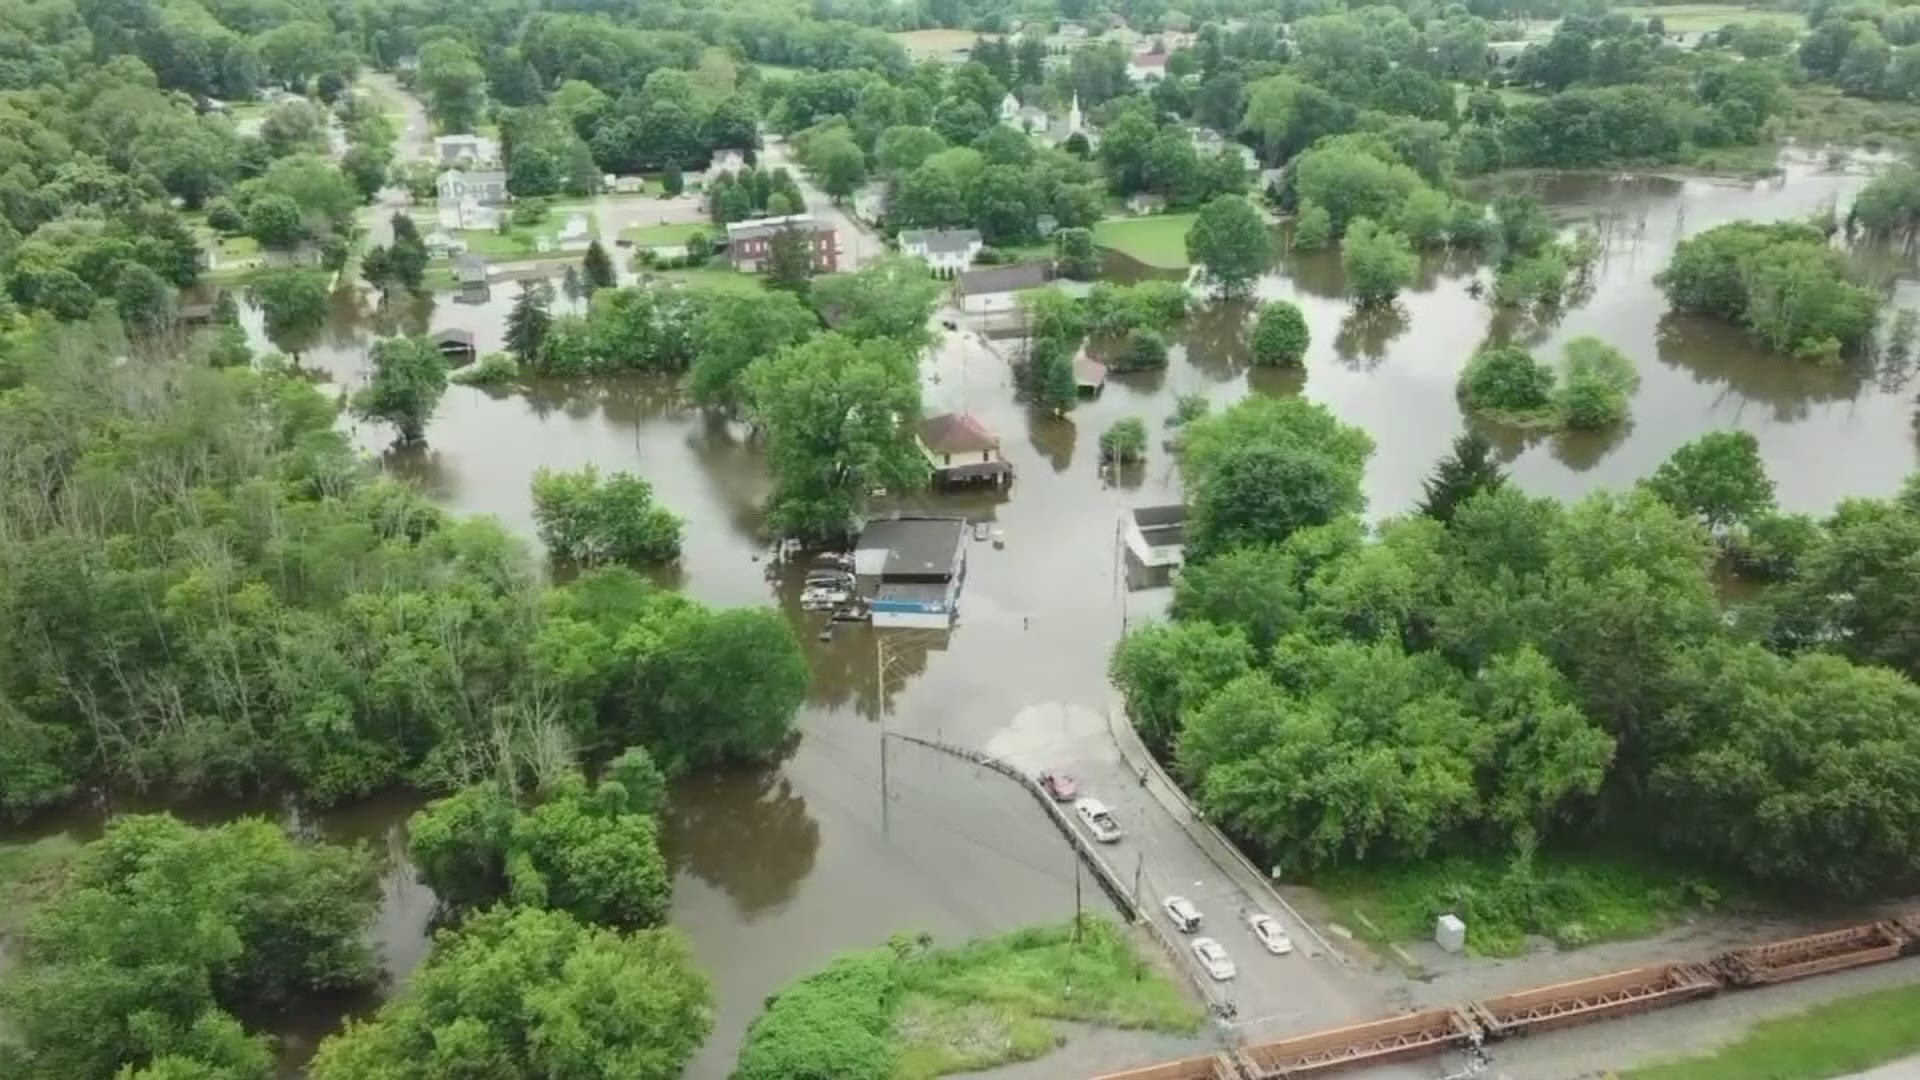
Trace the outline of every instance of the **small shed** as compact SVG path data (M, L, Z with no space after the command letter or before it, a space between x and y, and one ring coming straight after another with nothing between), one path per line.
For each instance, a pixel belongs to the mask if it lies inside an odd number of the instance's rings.
M1011 481L1014 468L1002 455L998 438L984 422L972 414L961 412L950 412L927 417L921 421L918 434L922 449L929 461L936 483L949 484L987 482L997 485Z
M1126 544L1133 557L1146 567L1180 566L1184 560L1184 527L1187 515L1186 507L1182 503L1134 508L1122 517Z
M464 254L455 259L455 276L462 288L483 288L488 284L489 268L485 260L476 255Z
M1076 388L1081 396L1096 397L1101 393L1108 376L1108 369L1105 364L1095 359L1083 349L1074 357L1073 366Z
M477 352L474 334L470 331L457 328L447 328L436 331L430 336L430 340L451 366L461 366L474 360Z

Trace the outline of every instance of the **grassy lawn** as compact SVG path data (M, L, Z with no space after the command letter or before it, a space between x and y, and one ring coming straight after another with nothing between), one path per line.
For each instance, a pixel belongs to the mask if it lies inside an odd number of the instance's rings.
M1401 943L1431 940L1437 916L1454 913L1467 923L1467 949L1477 955L1502 956L1521 954L1528 934L1551 938L1563 947L1648 936L1691 914L1743 899L1736 886L1670 867L1641 855L1555 853L1538 855L1528 872L1516 873L1504 857L1453 857L1404 866L1345 868L1322 873L1314 881L1343 923L1371 941Z
M46 899L59 884L65 865L81 847L80 842L63 833L28 843L0 843L0 936L19 930L38 903Z
M763 278L756 274L748 274L728 269L709 268L668 269L657 273L662 277L680 281L701 288L750 294L757 294L765 291L767 287Z
M893 33L889 35L910 52L922 54L943 53L958 49L970 48L976 40L982 37L992 38L998 36L993 34L981 34L971 30L949 29L924 29Z
M556 206L544 221L536 226L511 225L506 233L489 230L458 230L453 235L464 242L470 252L489 259L515 259L539 256L560 256L580 253L584 248L563 250L556 247L546 252L539 251L539 240L543 237L550 239L557 237L568 216L568 206ZM599 236L597 222L589 215L588 233L591 238ZM580 204L576 209L582 209L587 204Z
M1735 4L1700 3L1665 6L1633 6L1612 8L1612 12L1638 19L1661 16L1667 33L1695 33L1716 30L1727 24L1779 24L1801 32L1806 29L1805 17L1798 12L1752 9Z
M1830 87L1810 84L1793 89L1790 106L1781 122L1783 134L1813 144L1864 145L1868 146L1895 145L1920 138L1920 105L1896 102L1876 102L1847 96Z
M1185 248L1185 238L1196 216L1192 212L1132 218L1112 218L1100 221L1094 226L1093 237L1096 245L1113 249L1149 266L1165 269L1182 269L1189 265Z
M1905 986L1835 1000L1806 1011L1759 1022L1746 1035L1711 1054L1626 1070L1619 1080L1820 1080L1847 1075L1920 1052L1920 986Z
M683 246L696 233L711 231L713 227L702 223L661 223L659 224L630 226L621 230L620 237L640 247L656 247Z
M851 1075L919 1080L1041 1057L1060 1044L1051 1020L1073 1020L1116 1028L1141 1028L1188 1033L1199 1029L1200 1014L1162 973L1141 958L1124 931L1102 919L1088 918L1076 942L1070 924L1036 927L941 950L899 936L886 947L842 956L820 972L785 988L749 1032L740 1074L757 1077L815 1040L862 1047L861 1068L842 1061L818 1063Z

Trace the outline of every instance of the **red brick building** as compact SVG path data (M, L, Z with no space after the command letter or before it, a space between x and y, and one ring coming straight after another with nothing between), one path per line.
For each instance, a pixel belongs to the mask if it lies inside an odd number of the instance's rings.
M811 251L814 273L833 273L838 271L838 247L836 234L830 226L819 224L809 215L790 216L746 220L727 225L728 255L734 269L748 273L757 273L762 269L771 252L771 246L775 237L788 232L799 232Z

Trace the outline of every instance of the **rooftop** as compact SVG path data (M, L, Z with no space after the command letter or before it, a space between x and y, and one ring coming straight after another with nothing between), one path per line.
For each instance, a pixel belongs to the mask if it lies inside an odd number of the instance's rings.
M961 273L957 279L962 295L976 295L1017 291L1044 286L1048 280L1048 267L1043 263L1029 263L1007 266L977 269Z
M431 340L438 345L455 344L468 347L474 346L475 336L472 331L456 328L443 328L432 333Z
M753 219L731 223L726 226L726 234L729 241L766 237L780 234L789 230L811 232L826 230L826 226L818 225L810 214L799 214L790 216Z
M999 448L999 440L983 421L968 413L950 412L924 418L919 425L919 436L930 452L942 454L981 453Z
M856 569L860 574L887 577L900 576L910 578L949 577L957 572L968 527L964 519L953 517L895 517L868 521L861 531L856 547Z
M953 253L962 252L982 242L981 234L975 229L957 230L905 230L898 235L902 249L912 246L921 247L930 253Z

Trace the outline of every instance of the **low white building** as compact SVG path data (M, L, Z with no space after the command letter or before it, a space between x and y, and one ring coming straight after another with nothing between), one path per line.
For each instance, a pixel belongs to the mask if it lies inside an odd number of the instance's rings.
M906 230L899 234L900 251L904 254L922 259L937 276L947 277L963 273L971 268L983 245L981 234L976 229L958 230Z
M1048 267L1040 262L1008 266L983 268L960 273L956 279L955 292L960 308L970 314L995 314L1015 310L1020 293L1045 286L1048 282Z
M453 168L440 173L436 180L436 194L441 204L471 202L481 206L492 207L504 205L509 199L506 174L498 170L467 170Z
M502 218L499 207L484 206L472 200L447 201L442 200L436 208L438 229L449 232L464 231L492 231L499 228Z
M704 175L704 183L710 186L722 175L735 175L748 169L748 153L745 149L723 148L714 151Z
M1179 503L1159 506L1139 507L1126 512L1122 519L1126 546L1135 559L1147 567L1179 566L1184 562L1184 526L1187 514L1186 507Z
M437 137L434 141L436 160L442 167L466 169L493 169L499 166L501 159L501 148L497 140L470 133L459 133Z
M557 246L564 250L583 249L589 246L592 240L590 219L586 213L575 212L570 214L557 235Z

